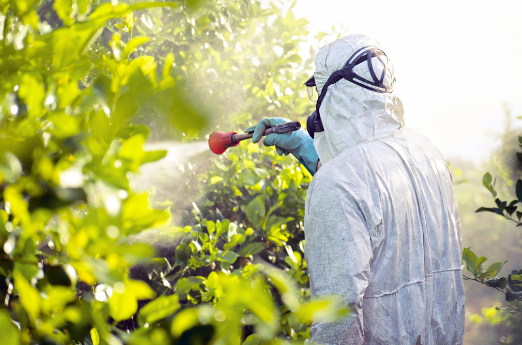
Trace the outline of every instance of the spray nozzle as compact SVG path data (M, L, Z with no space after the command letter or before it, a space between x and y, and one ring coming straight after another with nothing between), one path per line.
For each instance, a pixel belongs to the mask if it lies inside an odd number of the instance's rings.
M211 133L208 140L209 147L212 152L216 154L221 154L225 152L229 147L236 146L243 140L253 138L253 132L246 133L242 134L238 134L237 132L231 132L225 133L218 131L214 131L216 132ZM274 133L278 134L282 134L292 132L301 129L301 123L297 121L293 122L290 122L267 128L262 135L265 136Z

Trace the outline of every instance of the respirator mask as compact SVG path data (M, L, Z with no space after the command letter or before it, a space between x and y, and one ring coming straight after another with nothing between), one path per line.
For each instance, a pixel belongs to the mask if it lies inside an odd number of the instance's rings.
M337 83L340 79L345 79L352 83L374 92L383 93L392 93L395 79L393 70L389 70L389 72L391 82L389 86L384 85L384 80L388 70L389 59L381 49L374 46L366 46L356 51L347 61L343 68L331 74L324 86L321 93L317 98L316 109L307 119L307 130L310 136L314 139L315 133L324 132L324 128L321 119L319 111L322 102L330 85ZM366 62L372 78L372 81L360 76L353 71L357 65ZM309 97L313 102L314 96L314 91L317 96L317 90L314 76L313 75L304 83L308 88L308 93ZM383 70L380 76L376 76L372 63L372 58L376 57L383 65Z

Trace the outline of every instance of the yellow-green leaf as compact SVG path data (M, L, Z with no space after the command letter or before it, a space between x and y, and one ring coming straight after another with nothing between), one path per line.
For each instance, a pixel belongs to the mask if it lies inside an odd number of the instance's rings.
M138 320L141 325L147 323L151 324L175 313L179 308L179 298L176 294L168 296L161 296L154 300L150 302L141 309L138 318Z
M170 75L173 65L174 61L174 56L172 52L171 52L166 56L165 60L163 72L163 79L164 79L171 76Z
M149 285L142 281L136 280L130 280L125 283L125 291L129 291L130 292L134 295L137 300L148 299L152 299L155 295L154 291L151 289Z
M223 181L223 178L219 176L212 176L210 180L211 184L215 184L219 182Z
M0 308L0 325L1 343L4 345L20 345L20 331L11 320L6 310Z
M128 319L136 312L138 307L137 300L133 293L126 288L124 292L120 293L113 291L113 295L109 300L109 304L110 316L117 322Z
M172 322L171 327L171 334L175 337L179 337L182 333L198 324L198 313L196 309L185 309L178 313Z
M132 52L139 46L149 41L151 39L147 37L135 37L128 42L123 51L122 56L123 59L127 59Z
M21 303L23 307L27 313L33 321L39 318L40 312L41 298L38 290L31 286L31 285L20 272L14 271L13 275L15 282L15 288L19 294Z

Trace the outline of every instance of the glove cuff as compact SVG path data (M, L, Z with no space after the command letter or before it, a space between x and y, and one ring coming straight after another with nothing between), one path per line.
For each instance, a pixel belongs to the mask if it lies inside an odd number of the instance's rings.
M317 167L319 159L318 155L313 144L313 141L307 142L301 150L299 150L299 154L295 153L292 153L305 167L313 177L317 171Z

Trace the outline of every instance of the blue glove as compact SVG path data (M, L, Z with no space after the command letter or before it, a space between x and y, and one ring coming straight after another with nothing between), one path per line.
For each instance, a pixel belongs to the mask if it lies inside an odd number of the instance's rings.
M317 166L319 159L314 146L313 140L307 132L301 128L299 130L283 134L277 134L273 133L266 136L264 140L264 146L270 146L275 145L277 153L280 155L291 153L301 162L313 176L317 170ZM255 144L260 141L266 128L289 122L292 122L290 120L282 118L266 118L261 120L255 128L252 140Z

